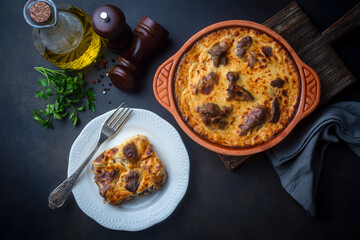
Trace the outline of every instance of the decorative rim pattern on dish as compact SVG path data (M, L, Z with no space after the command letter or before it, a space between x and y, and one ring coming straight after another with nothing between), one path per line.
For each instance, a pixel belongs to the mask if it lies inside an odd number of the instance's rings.
M132 131L139 131L138 133L143 134L150 133L149 140L153 143L157 153L163 162L168 173L168 177L167 181L162 189L156 192L149 197L145 196L139 198L137 205L131 205L131 201L123 206L112 206L107 203L104 204L99 193L93 190L98 188L92 180L94 175L91 171L91 162L88 164L78 182L72 191L76 201L82 211L101 225L107 228L115 230L137 231L145 229L166 219L175 209L185 194L187 189L189 178L189 159L187 151L183 142L180 136L173 126L157 115L149 111L135 108L133 114L124 127L114 139L110 140L108 145L117 145L121 139L127 138ZM68 176L72 175L71 174L91 150L95 144L100 133L100 129L103 123L114 110L102 115L94 119L88 124L84 128L72 146L69 157ZM106 148L102 146L95 155L93 159ZM167 145L160 146L155 142L163 142L164 140ZM130 207L123 207L130 203ZM127 133L125 129L130 129Z

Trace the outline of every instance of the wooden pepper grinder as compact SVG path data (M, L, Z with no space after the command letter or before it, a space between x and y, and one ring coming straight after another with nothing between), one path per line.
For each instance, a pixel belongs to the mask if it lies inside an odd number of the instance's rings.
M95 9L91 17L91 23L94 30L97 34L101 36L104 44L109 50L116 53L120 53L125 51L129 45L131 41L132 31L128 24L126 23L124 14L120 9L113 5L108 4L104 4Z
M136 77L141 71L144 60L161 46L167 38L169 34L167 30L150 18L145 16L144 15L133 32L132 40L131 44L128 50L122 55L117 59L120 65L116 65L112 66L109 72L109 76L113 84L118 88L124 91L130 91L134 90L137 86L137 82Z

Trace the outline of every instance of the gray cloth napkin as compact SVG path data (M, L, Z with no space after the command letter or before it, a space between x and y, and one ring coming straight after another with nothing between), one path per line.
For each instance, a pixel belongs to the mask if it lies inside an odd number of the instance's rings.
M342 102L336 104L330 105L318 112L313 114L301 121L287 137L277 145L265 152L280 178L281 184L285 189L310 215L314 216L316 212L315 199L317 190L318 180L323 162L323 154L328 145L332 142L344 141L357 156L360 157L360 102Z

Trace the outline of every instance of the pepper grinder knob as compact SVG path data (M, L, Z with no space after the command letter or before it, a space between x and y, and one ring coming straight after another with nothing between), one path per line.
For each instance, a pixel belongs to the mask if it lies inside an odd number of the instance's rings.
M113 84L118 88L124 91L131 91L136 88L138 83L135 77L141 72L143 63L148 56L160 48L169 35L168 31L159 24L150 18L145 16L144 15L134 30L131 44L128 50L122 55L117 59L120 65L116 65L112 66L109 72L109 76Z
M117 7L113 5L109 4L104 4L95 9L91 17L91 23L94 30L101 37L104 44L109 50L113 52L118 53L124 52L129 45L130 44L132 32L129 26L126 22L125 17L122 11Z
M110 18L108 16L106 12L101 12L100 17L104 22L108 22Z

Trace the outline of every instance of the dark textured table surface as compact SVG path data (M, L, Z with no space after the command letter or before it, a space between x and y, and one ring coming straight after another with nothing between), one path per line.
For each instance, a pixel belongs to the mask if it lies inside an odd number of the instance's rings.
M1 216L0 221L1 236L16 239L187 239L360 239L360 160L342 143L332 144L326 152L318 189L317 202L318 212L316 217L310 217L282 188L278 177L263 153L248 160L234 171L227 170L216 154L205 149L194 142L181 130L170 113L160 106L153 95L152 82L157 67L180 48L188 38L204 27L223 20L244 19L261 23L289 4L291 0L215 1L136 1L106 1L116 5L123 10L130 26L134 28L143 15L149 16L165 27L170 33L170 40L157 55L152 57L141 77L141 88L136 92L128 93L112 88L107 95L102 95L102 87L94 85L97 95L96 112L86 111L80 115L81 122L75 129L69 121L54 122L54 130L43 130L32 118L31 109L44 107L43 102L33 96L38 89L37 78L41 76L34 70L34 66L54 67L37 54L32 42L31 29L23 19L22 12L25 1L3 1L0 10L1 88L0 101L1 122L0 133L1 173L0 177L1 195L0 202ZM190 156L190 180L186 195L172 214L165 220L148 229L138 232L112 231L101 226L82 212L71 195L62 208L54 210L47 208L47 196L66 177L69 152L74 141L86 124L94 118L114 108L123 101L134 107L153 111L173 125L181 135ZM354 6L358 1L333 0L329 1L303 0L297 2L319 30L324 30ZM336 42L333 47L356 78L360 78L360 28ZM360 84L359 80L330 102L338 102L347 100L360 101ZM93 0L85 1L67 1L78 6L90 14L102 2ZM96 79L99 73L96 69L85 69L86 82ZM108 60L117 56L104 51L104 58Z

